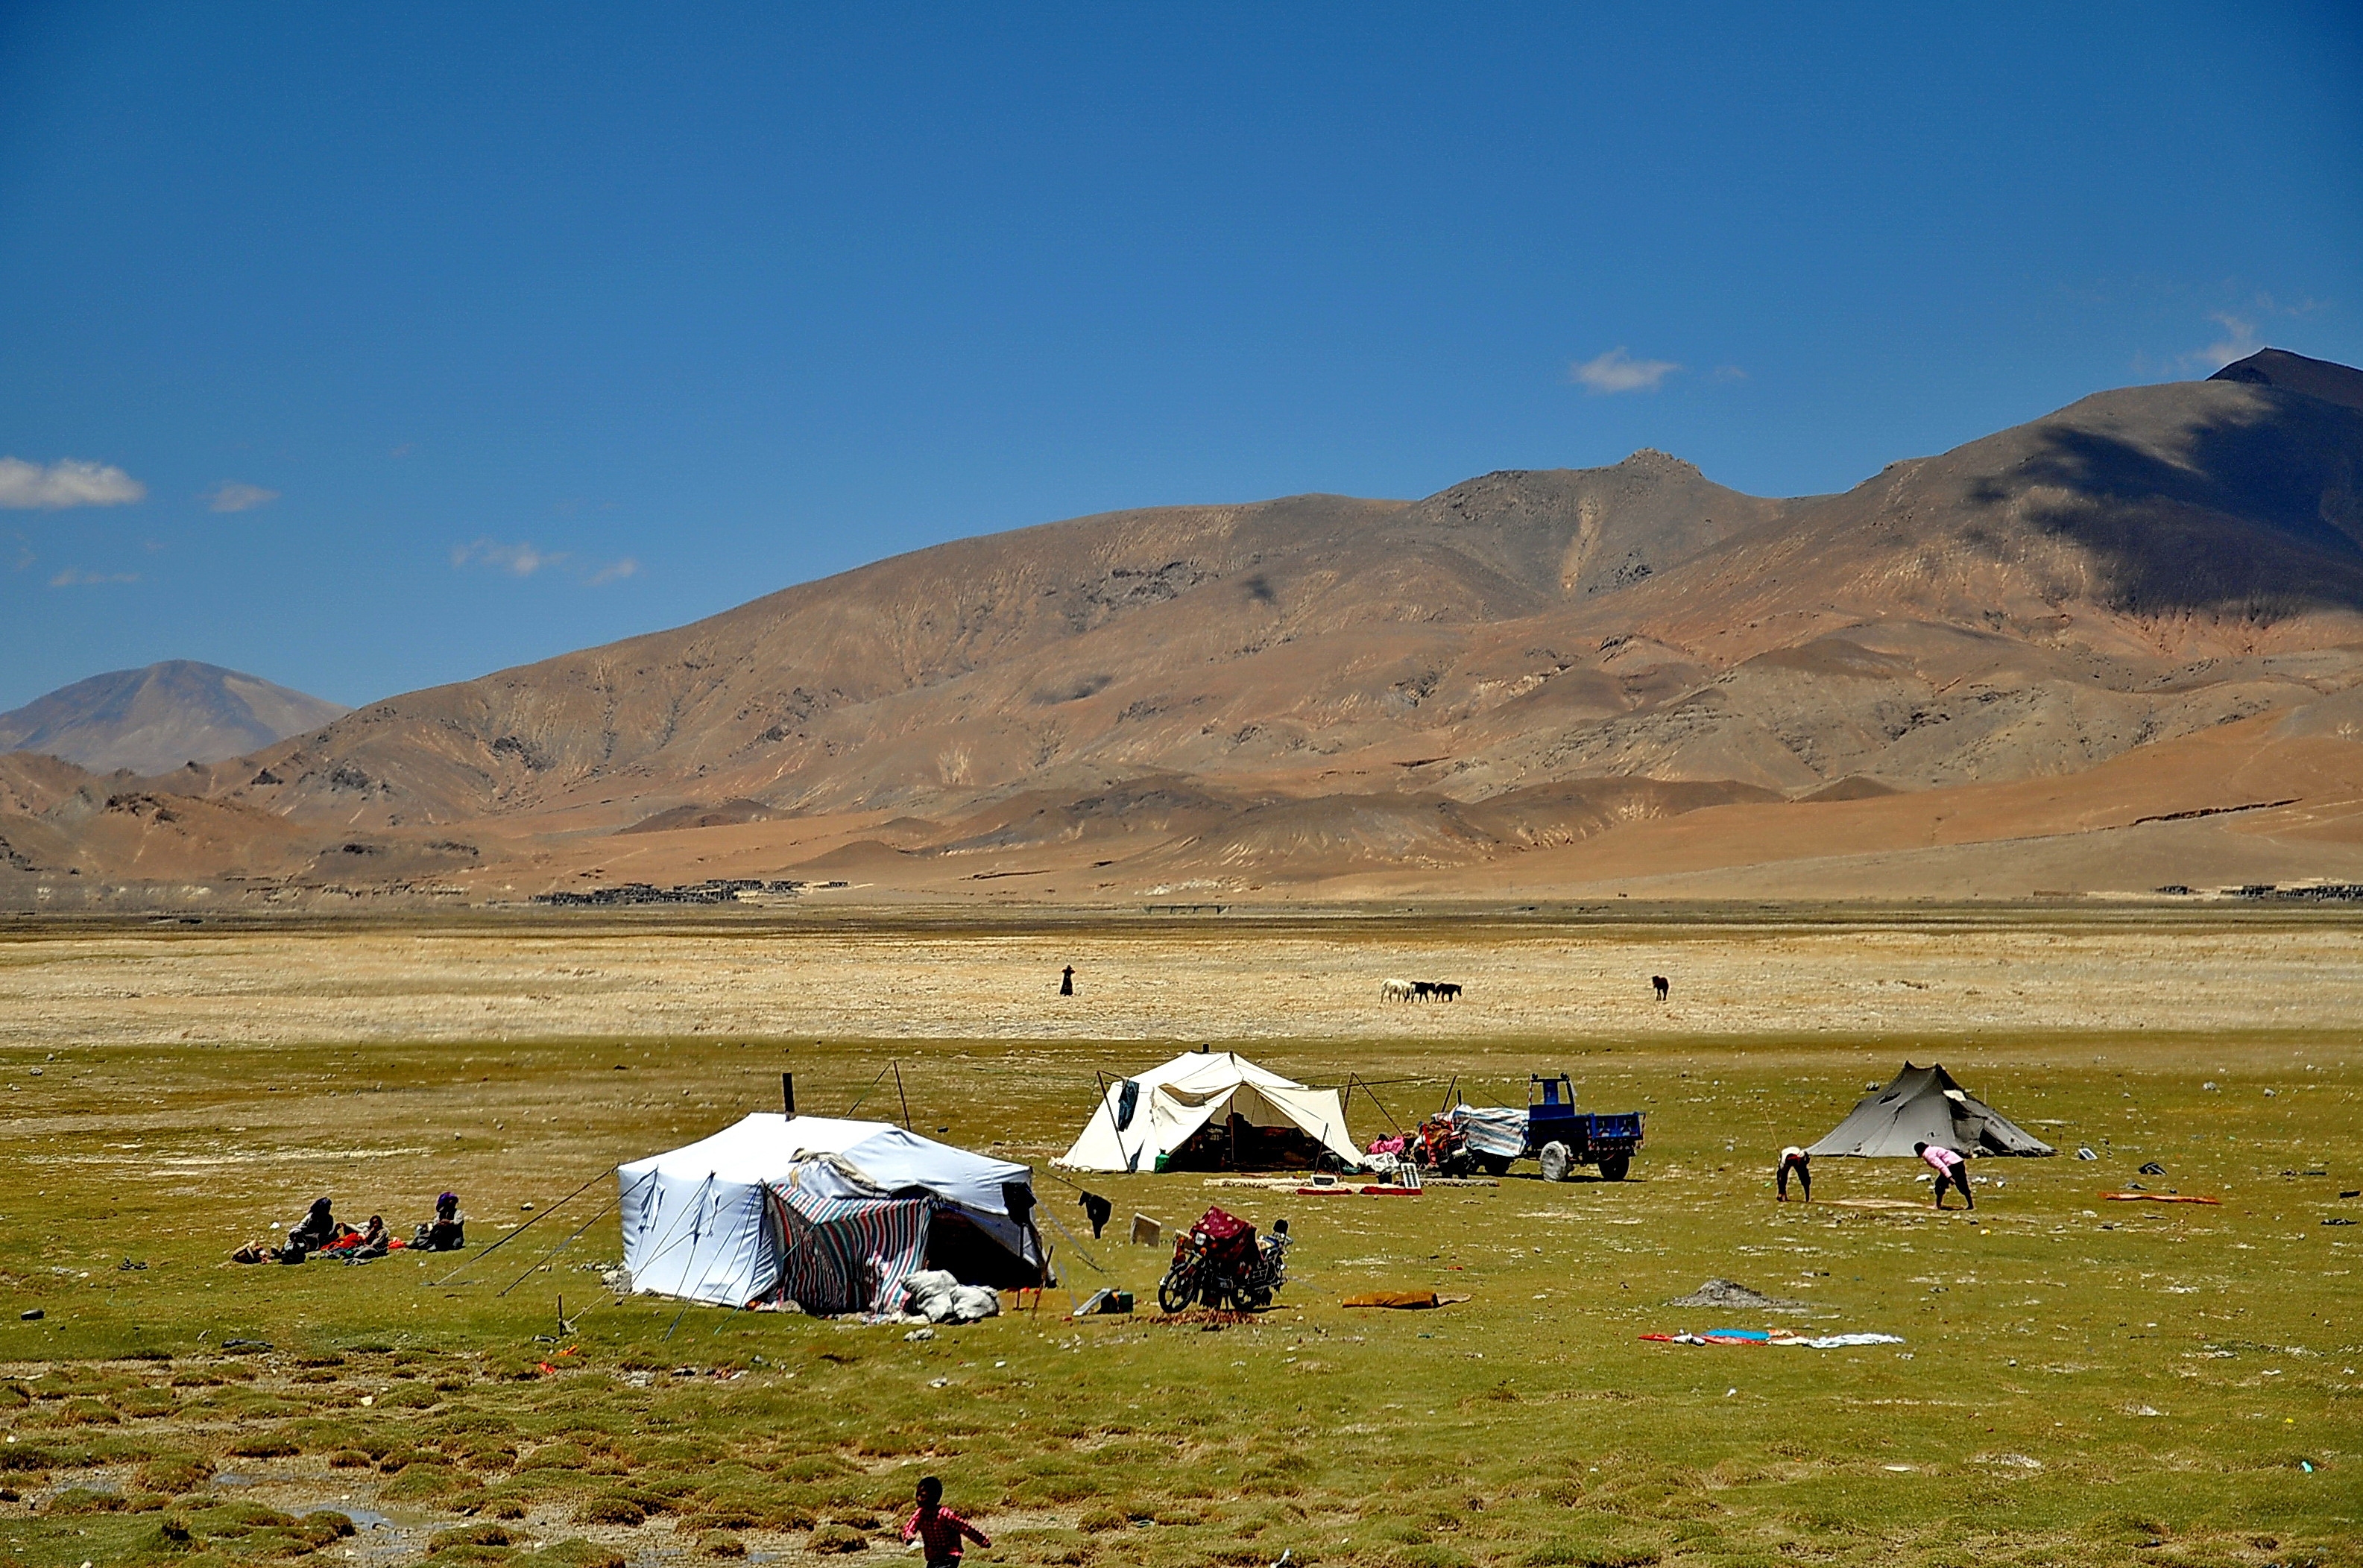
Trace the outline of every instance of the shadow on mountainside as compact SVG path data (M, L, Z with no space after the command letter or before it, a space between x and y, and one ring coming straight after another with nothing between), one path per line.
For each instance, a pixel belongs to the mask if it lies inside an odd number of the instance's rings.
M2267 621L2318 607L2363 608L2363 413L2302 397L2266 392L2271 403L2248 417L2202 417L2178 431L2179 462L2115 435L2064 424L2034 433L2035 451L2009 472L1975 480L1964 498L1989 509L2019 502L2026 524L2091 552L2112 609L2136 613L2191 610L2231 612Z

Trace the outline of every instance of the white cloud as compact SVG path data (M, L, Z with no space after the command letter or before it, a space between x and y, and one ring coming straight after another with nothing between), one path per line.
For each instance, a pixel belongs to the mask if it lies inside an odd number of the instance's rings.
M480 538L468 545L455 547L450 556L455 569L479 564L519 577L529 577L544 569L563 564L571 558L568 552L544 552L529 542L505 543L489 538Z
M2225 336L2188 359L2218 369L2256 353L2262 346L2256 335L2256 323L2235 316L2227 312L2211 313L2210 319L2215 322L2224 330Z
M1742 369L1735 365L1725 364L1716 367L1711 373L1711 379L1717 381L1726 382L1748 380L1747 373Z
M529 542L508 543L488 538L481 538L452 549L449 556L455 569L478 566L520 578L530 577L545 570L556 570L582 586L597 586L637 576L641 568L636 558L627 557L605 563L579 560L572 552L542 549Z
M1670 374L1683 368L1677 362L1633 359L1623 345L1592 359L1570 365L1570 378L1596 394L1656 390Z
M84 505L113 505L141 501L146 495L146 487L117 467L68 458L46 467L12 457L0 457L0 507L17 509L59 509Z
M261 506L280 497L281 492L242 481L225 480L203 497L207 502L210 511L219 513L242 512Z
M68 568L55 574L49 581L51 588L94 585L131 583L140 580L138 573L94 573L75 568Z

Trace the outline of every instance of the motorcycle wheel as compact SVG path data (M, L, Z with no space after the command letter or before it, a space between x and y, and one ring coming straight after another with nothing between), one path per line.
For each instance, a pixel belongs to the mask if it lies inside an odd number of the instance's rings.
M1160 1309L1167 1313L1178 1313L1187 1309L1197 1293L1198 1282L1195 1269L1170 1269L1159 1286L1158 1297Z

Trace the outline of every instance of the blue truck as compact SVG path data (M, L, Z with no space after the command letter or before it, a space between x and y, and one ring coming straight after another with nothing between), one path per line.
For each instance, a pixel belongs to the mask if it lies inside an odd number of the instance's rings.
M1567 1180L1578 1165L1595 1165L1603 1180L1623 1180L1644 1138L1645 1112L1597 1113L1578 1110L1569 1074L1529 1075L1528 1102L1523 1116L1514 1108L1457 1107L1450 1115L1475 1165L1495 1176L1506 1174L1514 1161L1524 1156L1539 1159L1546 1180Z

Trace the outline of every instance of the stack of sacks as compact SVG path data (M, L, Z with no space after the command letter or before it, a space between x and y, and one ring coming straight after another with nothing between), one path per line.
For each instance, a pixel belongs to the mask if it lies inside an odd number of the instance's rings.
M1000 1314L999 1294L989 1288L963 1285L949 1271L921 1270L911 1274L905 1282L904 1309L934 1323L952 1322L968 1323Z

